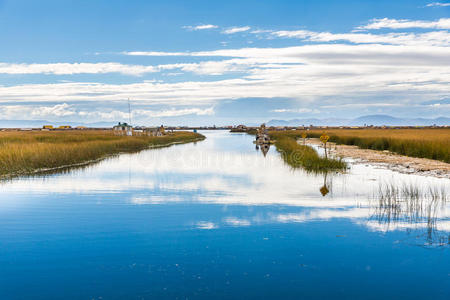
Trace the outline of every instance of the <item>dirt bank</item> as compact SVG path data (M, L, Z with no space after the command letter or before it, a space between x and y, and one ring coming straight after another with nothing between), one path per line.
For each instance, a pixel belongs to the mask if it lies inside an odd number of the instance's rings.
M330 152L333 155L349 158L353 158L357 162L361 163L368 162L393 170L404 173L408 173L424 175L450 179L450 164L443 162L429 159L409 157L396 154L386 151L381 151L366 149L361 149L356 146L342 145L337 145L333 143L329 143L328 149L332 148ZM319 139L309 139L308 143L315 145L322 145Z

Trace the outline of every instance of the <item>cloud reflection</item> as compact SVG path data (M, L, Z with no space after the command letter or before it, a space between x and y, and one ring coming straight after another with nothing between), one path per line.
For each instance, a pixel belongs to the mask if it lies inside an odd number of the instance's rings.
M435 186L449 186L449 180L406 174L401 174L360 164L353 164L349 174L329 174L327 178L322 175L307 174L301 170L294 170L283 163L278 153L271 149L266 157L254 151L254 146L251 142L252 137L243 135L233 135L226 132L207 132L207 140L196 144L178 145L174 147L145 151L135 154L125 154L102 162L85 169L68 173L44 177L22 178L3 183L0 187L5 196L0 205L0 211L4 205L15 205L15 195L75 194L84 195L96 195L107 194L110 200L136 205L162 205L170 203L193 203L230 206L265 207L273 212L264 216L221 216L218 220L194 221L195 228L204 229L213 229L219 226L247 227L265 223L293 223L329 220L335 218L348 219L355 223L376 231L400 230L409 226L405 219L398 218L395 225L390 225L389 229L384 229L382 219L377 220L373 218L376 204L370 201L380 182L389 181L399 184L409 182L424 188ZM449 204L445 203L432 216L438 230L448 230L448 220L450 216ZM324 181L334 188L324 198L319 190L324 185ZM275 212L272 208L286 207L287 211L283 213ZM417 220L416 228L422 226L421 220Z

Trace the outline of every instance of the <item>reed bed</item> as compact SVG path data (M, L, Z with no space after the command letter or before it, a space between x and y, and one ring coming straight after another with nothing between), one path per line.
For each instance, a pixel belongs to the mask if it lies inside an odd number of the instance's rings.
M294 168L300 167L308 171L319 172L325 172L331 170L344 170L347 168L347 164L342 159L326 158L319 156L316 150L309 146L305 145L300 145L295 138L278 133L278 134L272 132L271 137L276 139L275 145L277 149L282 155L284 161Z
M413 157L426 158L443 161L450 164L450 128L428 128L426 129L334 129L325 131L330 137L329 141L337 144L354 145L364 149L381 150L387 150L402 155ZM316 138L322 134L324 130L312 130L308 132L308 136ZM296 131L291 134L300 136L302 131Z
M111 130L98 130L94 131L62 131L40 132L0 132L0 177L7 177L20 175L81 164L101 159L105 157L123 152L133 152L142 150L152 146L160 146L169 145L175 143L184 143L204 139L202 135L190 132L175 132L161 137L139 136L115 136Z

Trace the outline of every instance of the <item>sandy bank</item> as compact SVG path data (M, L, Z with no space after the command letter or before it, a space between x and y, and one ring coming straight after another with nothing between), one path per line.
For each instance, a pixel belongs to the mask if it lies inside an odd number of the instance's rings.
M330 142L328 147L331 147L331 154L334 155L346 158L353 158L356 163L364 163L368 162L385 168L403 173L407 173L431 176L442 178L450 178L450 164L444 162L423 158L417 158L399 155L388 151L381 151L366 149L361 149L356 146L342 145L337 145ZM307 143L315 145L322 145L319 139L309 139Z

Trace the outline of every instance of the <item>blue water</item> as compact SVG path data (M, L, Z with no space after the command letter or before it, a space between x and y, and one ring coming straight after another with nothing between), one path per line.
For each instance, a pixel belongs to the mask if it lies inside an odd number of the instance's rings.
M312 175L286 166L273 148L266 156L255 150L251 136L211 130L203 142L121 155L88 167L59 174L14 179L0 184L0 299L337 299L450 299L450 213L448 201L438 205L424 204L425 209L397 214L378 208L374 194L382 182L411 183L425 187L449 188L449 180L402 174L363 164L352 164L349 174ZM325 184L330 192L323 197L319 189Z

